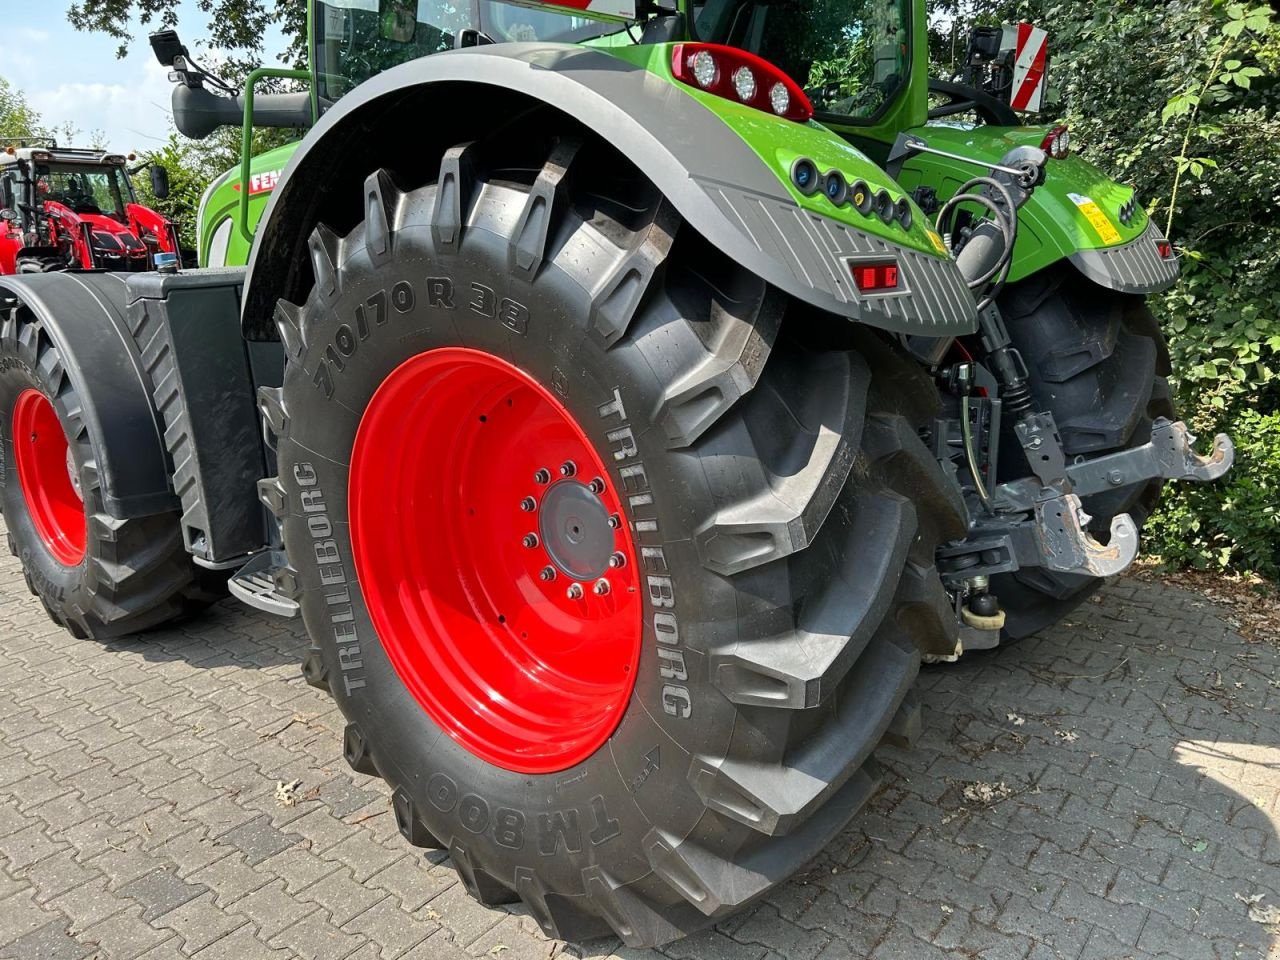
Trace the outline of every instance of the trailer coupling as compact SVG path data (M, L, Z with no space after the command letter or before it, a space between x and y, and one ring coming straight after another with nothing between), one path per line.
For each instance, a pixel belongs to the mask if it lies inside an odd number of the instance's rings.
M939 548L938 565L949 592L957 598L963 647L971 649L997 645L1001 617L975 617L962 599L985 591L991 576L1037 567L1056 574L1098 578L1119 574L1129 567L1139 552L1138 526L1126 512L1113 517L1107 531L1096 529L1081 499L1153 479L1211 481L1224 475L1234 462L1234 445L1226 435L1217 435L1209 455L1196 453L1194 437L1183 422L1156 418L1149 442L1123 451L1067 464L1059 455L1061 448L1051 416L1042 414L1028 420L1019 435L1024 447L1046 465L1037 476L997 485L983 509L975 510L968 539Z

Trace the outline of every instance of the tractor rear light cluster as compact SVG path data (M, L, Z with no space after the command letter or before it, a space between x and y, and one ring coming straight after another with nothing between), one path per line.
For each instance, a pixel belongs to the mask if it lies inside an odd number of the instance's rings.
M905 196L895 201L886 188L874 192L866 181L858 180L851 183L838 169L831 169L824 176L811 158L802 157L794 161L791 170L791 180L796 189L807 197L821 192L833 206L840 207L851 205L863 216L877 215L887 226L896 222L905 230L910 230L914 221L911 205Z
M899 268L895 261L871 263L850 263L850 270L855 285L861 293L875 293L896 290L899 284Z
M1172 245L1170 241L1166 239L1157 239L1156 243L1157 251L1162 259L1172 259L1174 254Z
M1059 125L1052 128L1042 141L1040 148L1046 152L1050 157L1056 160L1064 160L1069 156L1071 144L1069 129L1065 126Z
M718 96L797 122L807 122L814 116L812 104L799 85L776 66L749 52L720 44L685 43L674 45L672 52L672 73L676 80Z

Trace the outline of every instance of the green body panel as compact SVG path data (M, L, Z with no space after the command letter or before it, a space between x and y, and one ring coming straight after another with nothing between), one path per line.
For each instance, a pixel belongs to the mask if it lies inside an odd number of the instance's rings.
M235 227L240 205L240 167L235 167L219 177L205 197L201 211L198 244L199 262L201 266L209 265L211 244L219 229L226 223L232 224L223 266L242 266L247 264L251 245ZM299 142L293 142L253 157L250 163L249 223L251 230L255 227L265 208L273 187L268 185L271 176L282 173Z
M912 200L911 229L905 229L896 220L888 225L874 214L862 215L850 203L838 208L820 192L808 197L794 187L790 175L793 163L802 156L812 159L822 173L837 168L851 185L862 179L873 193L886 188L895 202L908 194L861 151L819 122L801 124L705 92L678 81L671 75L672 44L611 48L602 51L647 69L708 109L740 137L776 175L799 206L863 232L935 256L945 255L941 242L926 225L926 218Z
M1133 194L1134 190L1107 177L1101 170L1074 154L1063 160L1048 160L1045 181L1019 211L1019 228L1009 280L1017 281L1081 250L1098 249L1132 241L1146 231L1149 217L1139 204L1128 226L1120 222L1119 209ZM973 126L951 123L935 123L909 130L935 148L995 164L1009 150L1022 145L1039 146L1049 128ZM897 181L910 191L923 184L934 188L942 201L950 198L961 184L984 171L973 165L928 154L920 154L905 161ZM1107 239L1086 217L1072 196L1093 200L1116 233Z

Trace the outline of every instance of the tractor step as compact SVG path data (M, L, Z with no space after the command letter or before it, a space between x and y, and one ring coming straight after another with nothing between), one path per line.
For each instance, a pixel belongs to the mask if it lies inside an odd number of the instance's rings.
M297 616L299 609L298 601L280 592L278 573L285 573L292 576L285 554L280 551L264 551L251 559L228 581L228 588L233 596L252 607L269 614L291 618Z

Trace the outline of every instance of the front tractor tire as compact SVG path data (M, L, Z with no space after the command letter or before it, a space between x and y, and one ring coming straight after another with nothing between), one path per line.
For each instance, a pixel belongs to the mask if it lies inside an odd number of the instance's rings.
M1053 413L1068 462L1078 457L1094 458L1150 442L1154 419L1177 420L1167 379L1171 371L1168 349L1157 322L1142 297L1109 291L1082 278L1070 264L1059 264L1008 287L998 301L1012 339L1027 365L1030 390L1038 408ZM1058 622L1092 594L1103 582L1100 578L1031 568L993 578L992 586L1007 614L1005 637L1018 640ZM1083 498L1094 535L1105 539L1114 516L1128 512L1140 530L1158 503L1164 481L1151 478ZM1001 480L1016 479L1027 470L1025 455L1010 430L1001 447Z
M179 617L214 599L202 574L194 568L184 548L177 512L123 520L112 517L105 508L96 445L83 419L83 402L67 373L64 358L40 322L25 306L17 303L0 312L0 500L10 553L20 561L27 585L54 621L79 638L107 639L151 629Z
M309 238L315 283L303 306L281 301L276 316L288 359L283 388L261 394L264 415L278 437L279 477L264 482L264 500L277 511L312 648L304 674L330 690L349 721L343 747L352 767L387 779L400 832L414 845L446 849L469 893L487 905L523 900L548 935L576 941L613 933L633 945L659 945L711 924L777 885L825 848L878 784L872 753L886 736L909 738L919 714L910 692L922 654L953 651L952 613L932 562L936 543L964 535L963 506L916 432L932 415L932 385L879 336L807 311L732 263L683 224L658 192L606 146L563 138L531 157L497 155L476 144L447 152L437 182L405 191L383 170L363 185L365 220L341 237L321 224ZM817 337L829 325L843 343Z

